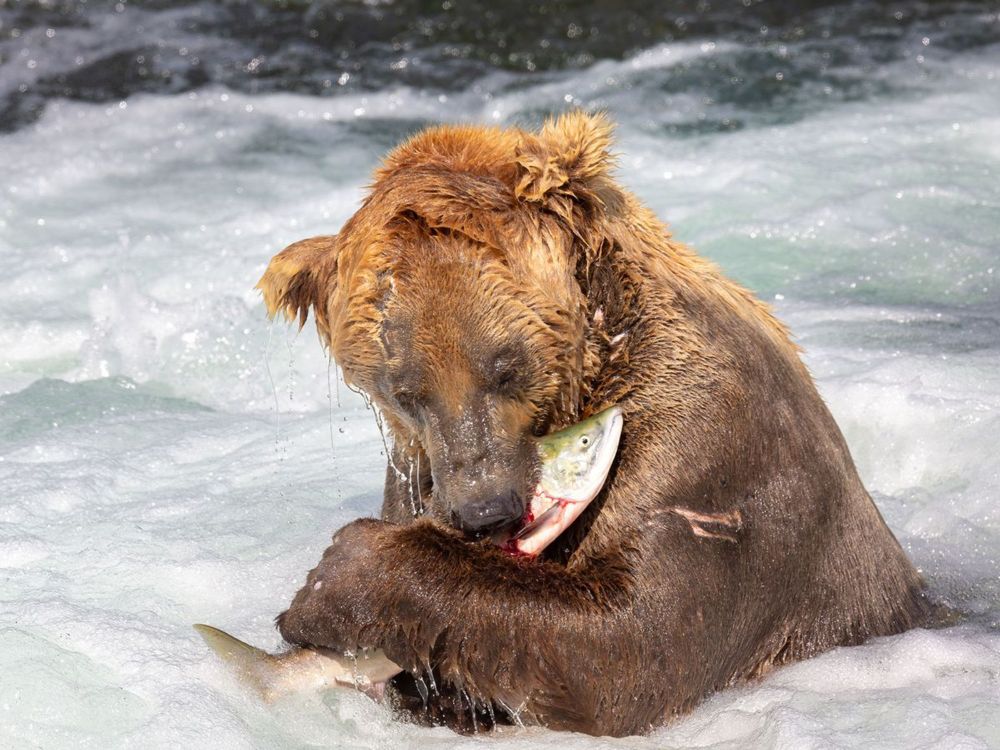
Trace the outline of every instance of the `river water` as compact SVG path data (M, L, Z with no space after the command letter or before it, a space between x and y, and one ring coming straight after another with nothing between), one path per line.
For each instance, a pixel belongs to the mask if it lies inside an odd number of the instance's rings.
M571 0L524 5L480 2L0 2L0 670L0 746L7 748L482 747L482 739L400 724L364 697L340 691L262 707L235 686L189 626L209 621L269 648L280 643L272 624L340 524L377 511L385 458L372 416L329 367L313 331L268 324L253 285L271 254L295 239L335 231L357 206L371 169L393 143L429 123L463 121L534 125L547 113L575 106L607 109L618 124L619 178L669 221L675 233L771 303L791 327L880 509L938 597L965 613L956 626L881 639L780 670L761 682L724 691L650 737L608 741L535 729L506 732L491 741L516 748L1000 748L1000 24L995 3L903 3L622 3L592 8Z

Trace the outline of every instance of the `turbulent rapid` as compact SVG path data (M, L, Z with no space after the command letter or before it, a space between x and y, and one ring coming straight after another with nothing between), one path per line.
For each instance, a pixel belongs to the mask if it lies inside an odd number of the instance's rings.
M383 439L363 400L343 386L312 333L269 324L253 285L272 253L299 237L332 232L353 212L379 154L416 129L441 120L536 124L545 114L572 106L606 109L619 122L618 177L670 223L675 234L767 300L789 324L884 517L939 599L963 613L956 625L878 640L778 670L761 682L725 690L650 737L614 742L516 728L495 740L523 747L998 747L1000 648L1000 283L1000 22L991 4L754 3L741 15L689 2L658 10L627 2L615 13L570 3L522 13L490 3L428 10L414 3L86 3L0 5L0 322L0 747L287 747L480 746L478 739L396 723L383 707L348 691L295 698L266 709L237 690L189 626L198 620L219 623L271 652L281 645L272 625L336 528L359 516L377 513L385 467Z

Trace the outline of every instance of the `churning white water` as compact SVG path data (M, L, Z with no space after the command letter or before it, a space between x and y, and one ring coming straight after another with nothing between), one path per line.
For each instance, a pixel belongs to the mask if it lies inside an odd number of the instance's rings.
M47 96L36 113L0 134L0 733L3 748L483 747L592 748L1000 748L1000 48L997 16L959 5L945 25L913 23L890 41L893 54L878 59L854 36L827 46L794 35L760 48L736 36L658 43L626 57L531 74L479 70L467 86L424 88L407 81L333 95L252 92L218 82L192 91L139 93L96 103ZM607 108L619 122L619 175L689 243L770 302L790 325L883 514L940 599L966 613L960 625L880 639L779 670L761 682L724 691L652 736L612 741L540 730L506 730L488 739L401 724L365 697L342 690L263 707L236 687L190 626L210 622L270 649L280 643L272 624L340 525L378 510L385 462L375 422L358 397L336 382L313 331L268 324L253 285L271 254L298 238L335 231L356 206L377 157L404 135L438 120L534 123L543 113L571 105ZM99 28L77 32L62 56L101 45ZM58 67L60 56L41 50L42 67Z

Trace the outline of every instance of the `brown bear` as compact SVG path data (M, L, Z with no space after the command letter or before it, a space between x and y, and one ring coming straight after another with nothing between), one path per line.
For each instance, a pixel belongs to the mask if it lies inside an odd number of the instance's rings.
M648 731L723 686L763 674L776 665L918 625L929 614L920 579L861 484L844 440L783 327L762 303L671 237L663 224L612 178L611 127L604 117L571 112L547 123L539 132L449 125L423 131L388 154L363 204L337 235L298 241L274 257L260 283L268 309L305 322L309 310L347 381L368 395L381 412L392 438L381 521L362 520L343 528L277 625L288 642L344 649L376 646L411 673L431 679L427 713L459 725L464 704L474 720L491 716L594 734L623 735ZM624 409L625 423L618 456L603 492L538 559L513 558L489 542L490 534L519 526L537 473L532 439L616 403Z

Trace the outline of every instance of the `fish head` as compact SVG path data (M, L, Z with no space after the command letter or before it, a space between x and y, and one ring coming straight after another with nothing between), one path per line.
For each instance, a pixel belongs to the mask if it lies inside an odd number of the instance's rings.
M574 502L588 502L594 498L603 486L617 452L623 424L622 409L617 406L612 406L578 423L539 439L537 447L540 465L538 488L544 494Z

